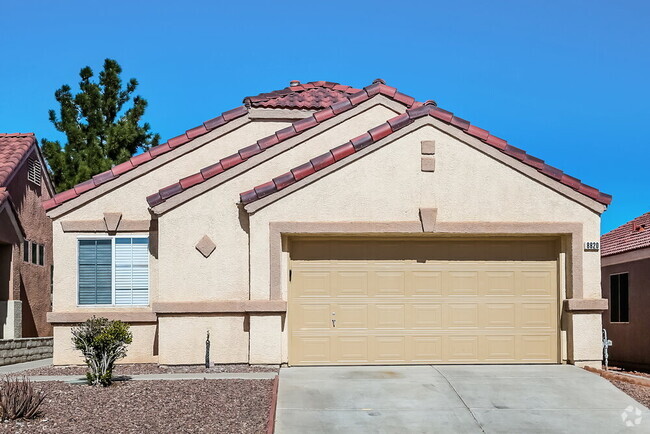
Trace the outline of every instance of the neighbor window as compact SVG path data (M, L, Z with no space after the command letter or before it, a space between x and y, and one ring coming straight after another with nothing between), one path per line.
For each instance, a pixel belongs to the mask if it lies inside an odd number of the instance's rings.
M30 262L37 265L44 265L44 245L36 243L31 241L25 240L23 244L23 260L26 262Z
M628 273L624 273L620 274L610 275L610 302L611 322L629 322L629 301L628 278Z
M79 305L147 305L149 301L149 266L148 239L141 237L115 237L96 239L80 239L78 253L79 279L78 283Z

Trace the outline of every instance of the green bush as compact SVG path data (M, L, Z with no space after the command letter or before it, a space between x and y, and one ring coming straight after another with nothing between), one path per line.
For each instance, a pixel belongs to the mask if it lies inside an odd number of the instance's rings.
M112 372L114 364L117 360L126 356L128 344L132 343L132 335L129 329L129 325L119 321L110 321L105 318L98 318L94 316L82 324L72 329L72 341L76 349L81 350L88 368L86 376L89 384L107 386L112 383Z
M0 382L0 420L30 419L36 417L39 413L39 407L45 398L45 394L41 391L35 391L30 381L25 377L15 377L5 376Z

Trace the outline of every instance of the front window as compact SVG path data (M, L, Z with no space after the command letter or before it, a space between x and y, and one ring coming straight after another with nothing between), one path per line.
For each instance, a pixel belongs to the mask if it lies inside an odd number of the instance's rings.
M79 239L78 258L79 276L78 301L80 305L147 305L149 301L149 265L148 238L142 237L108 237L106 238Z
M626 273L611 275L610 278L610 298L611 304L610 308L611 316L611 322L629 322L629 301L628 278L628 274Z

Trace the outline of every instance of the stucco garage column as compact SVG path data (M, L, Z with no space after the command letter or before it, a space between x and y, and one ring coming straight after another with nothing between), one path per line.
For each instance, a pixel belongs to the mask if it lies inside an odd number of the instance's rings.
M589 366L600 368L602 363L602 316L601 312L578 312L563 312L566 316L566 324L568 336L568 361L577 366Z
M284 315L272 314L250 314L250 343L249 364L278 364L282 363L282 332L284 325Z
M0 318L3 322L2 327L2 338L7 339L22 338L22 302L19 300L0 301Z

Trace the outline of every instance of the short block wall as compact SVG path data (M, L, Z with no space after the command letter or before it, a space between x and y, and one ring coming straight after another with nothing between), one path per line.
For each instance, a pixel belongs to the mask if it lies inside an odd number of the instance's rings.
M0 366L49 358L53 356L53 337L41 337L39 338L27 338L5 339L0 339Z

